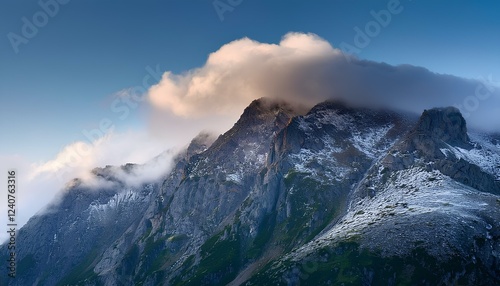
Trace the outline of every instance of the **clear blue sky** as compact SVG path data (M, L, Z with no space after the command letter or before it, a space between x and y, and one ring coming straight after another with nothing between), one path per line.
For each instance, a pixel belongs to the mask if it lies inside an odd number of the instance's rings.
M343 42L352 44L355 34L354 27L363 27L374 18L369 12L387 9L388 1L265 1L244 0L231 11L224 12L222 22L211 1L177 0L173 1L159 0L100 0L72 1L59 7L59 11L25 44L20 44L16 55L8 37L10 32L22 36L23 16L33 22L33 16L43 10L37 1L23 1L6 0L0 2L0 127L3 135L0 144L0 154L19 154L35 161L52 159L64 145L82 139L82 129L95 127L103 117L110 116L109 105L113 94L125 88L140 85L146 73L145 67L159 65L163 71L170 70L177 73L203 65L209 53L215 51L222 45L236 39L248 37L261 42L278 43L283 35L290 31L315 33L337 47ZM422 66L436 72L474 78L491 74L496 79L500 78L500 1L419 1L401 0L402 11L391 20L358 56L362 58L394 64L407 63ZM144 112L136 112L126 120L117 122L119 131L144 125Z

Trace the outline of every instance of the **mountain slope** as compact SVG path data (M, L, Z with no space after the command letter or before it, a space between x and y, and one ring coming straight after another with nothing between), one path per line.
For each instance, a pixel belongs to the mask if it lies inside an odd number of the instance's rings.
M160 179L132 187L120 177L113 176L117 170L130 173L136 166L110 167L94 170L94 175L107 183L96 189L75 181L49 212L33 218L19 233L19 278L9 281L10 285L261 285L346 285L445 284L492 285L500 283L500 146L497 136L467 132L466 122L455 108L439 108L424 111L420 119L390 111L354 108L338 102L325 102L317 105L305 114L286 103L260 99L253 102L230 130L216 139L204 133L193 140L188 148L177 156L172 170Z
M143 217L142 231L138 232L131 243L126 244L122 253L129 253L138 249L137 260L142 261L136 265L132 271L129 283L153 285L173 277L191 262L197 260L200 250L206 242L208 237L220 232L236 214L236 210L242 203L259 177L258 173L265 163L269 146L274 134L283 128L296 113L292 107L282 102L271 102L265 98L254 102L246 109L238 122L229 131L222 135L207 149L186 159L178 164L163 183L158 195L159 199L148 210ZM116 278L116 275L107 275L106 278L110 286ZM117 271L123 268L123 260L114 266ZM222 279L213 273L213 282ZM144 231L148 234L141 238ZM149 261L157 261L148 265Z
M431 285L453 284L472 285L493 285L498 283L500 275L499 268L500 238L499 234L500 208L498 183L499 164L493 169L491 162L497 162L500 157L499 147L483 141L470 141L463 118L454 108L426 110L414 128L396 144L377 162L372 166L363 179L351 192L348 211L341 219L317 237L269 266L267 270L254 277L252 281L281 284L298 283L303 280L316 285L337 284L341 282L370 285L405 283Z

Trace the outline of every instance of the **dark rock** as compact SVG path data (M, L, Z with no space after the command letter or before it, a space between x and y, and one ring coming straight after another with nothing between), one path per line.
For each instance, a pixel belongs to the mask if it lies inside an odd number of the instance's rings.
M452 152L458 150L482 150L480 143L470 144L464 119L455 108L426 109L417 122L408 116L389 111L355 108L340 102L330 101L318 104L307 113L284 102L260 98L249 105L232 128L217 138L208 134L199 134L186 149L176 156L173 170L157 181L136 187L129 186L114 174L119 171L130 175L138 165L130 164L120 167L108 166L91 171L108 187L87 187L81 179L72 181L63 195L47 212L34 217L18 232L20 279L7 281L5 285L243 285L305 284L328 285L344 281L365 285L426 284L488 284L500 284L500 231L499 184L494 174ZM440 180L445 180L463 193L463 205L471 204L463 215L450 203L420 195L431 184L432 194L439 193ZM326 242L317 238L341 224L343 218L355 210L352 220L356 228L343 230L356 233L349 237L337 236ZM357 219L379 212L381 217L356 226ZM359 209L380 198L384 199L380 209ZM409 170L420 170L419 175L406 181L402 174ZM426 210L413 215L415 201L423 203ZM296 255L305 244L310 252L307 256ZM406 200L408 196L417 197L414 201ZM6 252L5 243L0 250Z
M436 108L424 111L421 116L415 128L415 132L427 136L429 136L434 139L440 140L451 145L459 145L461 146L469 144L469 139L467 133L466 121L465 120L458 109L453 107L448 107L444 108Z

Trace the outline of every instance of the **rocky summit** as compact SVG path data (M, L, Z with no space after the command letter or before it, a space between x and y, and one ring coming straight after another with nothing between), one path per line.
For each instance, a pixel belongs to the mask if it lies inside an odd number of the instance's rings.
M306 112L287 103L263 98L252 102L232 128L217 138L208 134L199 134L185 150L176 155L174 167L160 178L132 185L125 177L141 166L130 164L120 167L95 168L92 172L98 184L88 184L76 178L45 211L35 216L19 231L17 241L17 278L8 280L6 270L2 268L2 285L500 285L500 142L495 135L468 131L466 122L458 110L450 107L425 110L420 117L391 111L352 107L335 101L323 102ZM5 243L0 251L7 252Z

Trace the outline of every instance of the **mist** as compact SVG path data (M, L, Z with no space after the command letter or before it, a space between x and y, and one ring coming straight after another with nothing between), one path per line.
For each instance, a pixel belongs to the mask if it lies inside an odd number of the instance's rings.
M145 183L154 181L166 175L172 167L175 156L184 146L177 148L171 142L154 136L147 132L131 132L119 133L110 132L105 136L93 142L75 142L63 148L55 158L46 162L30 162L20 155L6 156L0 156L1 163L0 168L6 172L10 166L16 166L17 178L17 191L16 220L18 228L24 225L34 214L42 214L48 211L47 205L57 205L59 199L68 191L68 187L73 179L78 178L83 185L91 189L117 187L116 183L104 180L96 176L91 171L97 167L103 167L111 165L107 170L110 175L128 188L136 188ZM0 198L0 212L7 213L6 196ZM126 172L120 166L128 163L138 164ZM0 243L7 238L7 233L3 231L0 235ZM7 223L6 218L0 218L0 222ZM2 177L0 182L6 178ZM4 186L8 182L4 181Z

